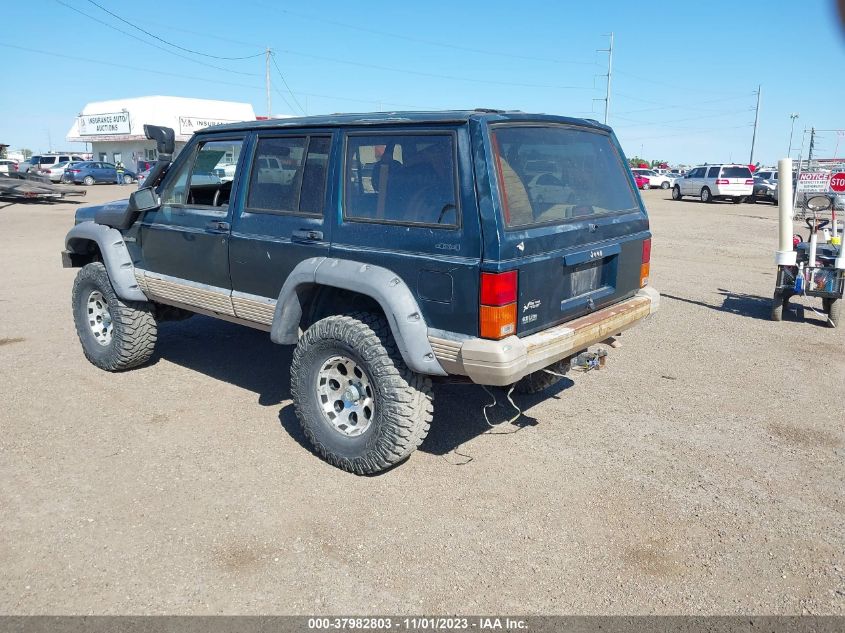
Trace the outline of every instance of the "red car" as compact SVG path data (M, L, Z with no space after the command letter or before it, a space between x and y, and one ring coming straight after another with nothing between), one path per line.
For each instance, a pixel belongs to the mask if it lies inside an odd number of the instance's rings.
M634 178L636 184L639 189L646 189L650 188L650 183L649 178L636 173L634 173Z

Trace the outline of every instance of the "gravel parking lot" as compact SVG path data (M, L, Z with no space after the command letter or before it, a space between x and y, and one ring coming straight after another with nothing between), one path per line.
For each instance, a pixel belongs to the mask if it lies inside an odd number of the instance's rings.
M672 201L665 190L643 192L653 224L652 284L664 294L661 309L648 323L625 334L604 370L576 374L549 395L516 400L525 413L517 423L488 428L481 414L489 399L479 387L444 385L435 390L435 418L429 438L410 461L380 476L359 478L329 466L306 449L288 397L290 349L274 346L266 334L202 317L162 325L155 362L136 371L108 375L85 361L73 328L69 299L74 271L61 269L59 253L77 203L19 204L0 209L0 425L0 612L8 614L424 613L845 614L844 332L826 328L807 302L781 324L768 321L777 233L776 206ZM125 196L131 188L91 187L86 203ZM505 421L511 411L499 406L492 415Z

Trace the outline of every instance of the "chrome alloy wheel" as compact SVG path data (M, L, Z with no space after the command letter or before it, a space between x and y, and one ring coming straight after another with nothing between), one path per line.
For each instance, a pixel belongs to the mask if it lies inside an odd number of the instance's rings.
M359 436L369 428L375 413L372 382L366 372L347 356L332 356L324 362L318 373L316 389L319 402L326 420L341 434L348 437Z
M102 293L97 290L93 290L89 296L87 303L87 311L89 327L96 341L103 346L107 346L111 343L113 334L113 325L107 302Z

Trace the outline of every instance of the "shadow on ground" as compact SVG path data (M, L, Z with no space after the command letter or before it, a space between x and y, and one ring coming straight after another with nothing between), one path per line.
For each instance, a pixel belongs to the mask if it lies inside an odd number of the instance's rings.
M290 399L289 383L292 347L272 344L267 333L203 316L195 316L185 321L164 323L160 328L156 357L152 360L164 359L191 370L256 393L259 405L280 407L279 419L281 425L290 436L305 448L312 450L300 427L291 404L282 402ZM538 423L530 414L520 413L508 402L506 390L492 387L489 393L476 384L435 384L435 412L431 431L419 450L437 455L447 455L477 436L513 433ZM513 402L523 411L546 399L562 397L562 393L575 383L565 377L557 385L537 395L512 395ZM483 417L486 410L489 423Z
M664 298L679 301L704 307L713 310L767 321L771 321L772 298L735 292L721 288L717 290L722 297L722 305L715 305L666 293L660 294ZM827 318L822 311L821 301L817 299L819 303L815 312L810 308L791 302L783 312L783 319L789 321L807 322L819 326L826 326Z

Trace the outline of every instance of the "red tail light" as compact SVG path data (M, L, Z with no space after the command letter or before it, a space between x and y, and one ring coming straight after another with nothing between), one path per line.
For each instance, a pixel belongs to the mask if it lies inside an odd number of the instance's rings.
M746 185L753 185L754 183L753 179L747 179L745 182Z
M81 170L79 169L72 169L67 171L71 172L69 173L77 174L81 172Z
M726 185L730 184L730 181L727 179L717 179L715 182L716 185Z
M502 273L481 273L481 282L479 314L480 337L497 340L516 333L516 304L518 275L516 270Z
M19 169L18 165L15 163L14 162L11 166L11 170L14 171L18 171Z
M650 266L651 244L651 238L648 238L643 241L642 248L641 270L640 275L640 281L641 287L645 287L649 283Z
M510 271L503 273L481 273L481 292L480 294L481 304L493 306L501 306L510 303L515 302L517 297L517 271Z

